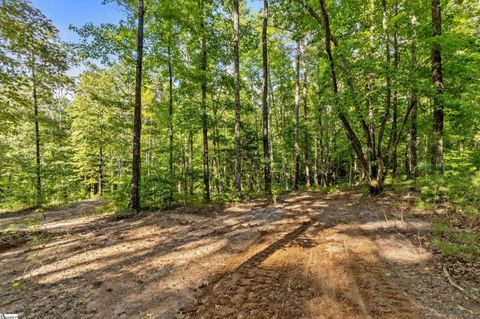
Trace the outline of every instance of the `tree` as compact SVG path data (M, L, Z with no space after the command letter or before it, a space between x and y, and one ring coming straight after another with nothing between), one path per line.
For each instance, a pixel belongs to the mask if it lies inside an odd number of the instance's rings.
M45 97L51 96L55 87L67 84L68 80L64 75L68 67L68 58L65 44L60 41L58 31L49 19L38 10L30 6L27 1L19 0L4 0L0 8L0 15L2 22L0 29L1 40L0 44L1 70L1 77L9 80L10 84L2 85L1 90L14 99L10 101L23 106L28 103L28 99L21 97L28 89L31 93L30 103L33 116L33 125L35 152L35 184L36 194L35 205L41 205L44 200L42 185L42 159L41 144L42 146L40 127L41 118L40 104ZM24 81L27 77L29 82L26 86Z
M310 188L310 168L309 145L308 122L309 119L308 116L308 72L306 60L306 45L304 40L301 47L302 55L301 53L302 58L302 62L304 75L303 80L303 108L304 112L303 116L304 124L304 151L305 173L305 184L308 191Z
M265 0L263 12L258 12L247 2L224 3L219 0L143 0L143 11L136 0L106 0L124 8L125 18L117 23L74 27L81 37L77 52L87 67L74 84L63 76L71 59L47 18L23 0L0 1L0 206L10 208L32 206L38 203L99 196L110 197L119 208L160 208L202 200L228 201L234 198L287 191L305 186L324 187L345 184L366 183L372 195L380 193L392 174L392 184L408 175L423 184L436 145L442 145L442 166L445 172L475 171L480 114L476 105L479 98L478 7L475 0L455 2L443 7L445 19L441 20L439 4L405 1ZM431 131L439 133L440 121L430 122L447 103L450 116L444 117L440 143L435 144ZM429 33L435 21L440 22L440 30ZM139 43L142 23L144 39ZM440 63L433 61L439 51Z
M202 80L201 88L202 90L201 106L202 116L202 128L203 150L203 170L204 192L204 198L206 201L210 201L210 177L209 160L208 137L207 110L206 104L207 94L207 57L206 36L205 25L204 0L200 0L200 13L201 15L200 19L201 45L201 52L202 56L201 60Z
M131 191L130 203L129 206L132 210L137 211L140 209L140 196L139 189L140 185L141 169L141 128L142 88L142 68L143 64L144 18L145 9L143 0L138 0L138 21L137 40L136 63L135 101L133 132L132 170Z
M416 36L417 21L416 16L413 16L411 20L412 28L411 60L411 77L413 81L410 96L410 104L412 108L411 122L410 126L409 149L409 169L408 174L415 179L418 175L417 162L417 115L418 101L417 74L417 67L418 69L417 60L417 34Z
M239 50L239 25L240 21L239 0L234 0L233 13L233 38L234 60L234 85L235 107L235 177L235 187L237 192L241 192L242 188L242 163L241 165L242 157L241 132L241 114L240 91L240 73Z
M432 53L431 57L432 67L432 81L436 91L433 98L433 120L432 165L435 172L439 172L443 170L443 141L444 119L444 112L443 95L444 89L442 67L442 63L441 46L438 37L441 36L442 32L441 7L440 0L431 0L432 34Z
M300 157L299 134L299 118L300 96L300 71L301 51L301 47L300 40L297 40L297 43L295 61L296 78L295 85L294 122L294 155L295 153L294 162L294 178L293 189L298 191L300 179Z
M262 54L263 76L263 81L262 88L263 88L262 97L263 140L264 181L265 184L264 189L266 195L271 195L271 170L269 134L269 120L268 91L269 84L268 75L268 44L267 40L268 34L268 0L264 0L262 35Z

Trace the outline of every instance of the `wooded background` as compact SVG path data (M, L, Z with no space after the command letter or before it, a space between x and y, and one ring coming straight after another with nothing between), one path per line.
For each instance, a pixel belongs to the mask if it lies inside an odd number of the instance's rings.
M264 0L260 13L243 1L191 0L161 0L116 1L127 13L126 19L117 24L73 26L83 40L79 43L63 43L52 21L25 0L2 0L0 4L0 206L12 209L98 196L110 198L121 208L153 208L204 201L230 201L252 196L298 190L317 190L343 184L367 184L372 194L380 193L385 185L415 179L415 185L437 190L442 186L445 193L454 188L471 202L480 193L480 78L480 3L476 0L409 1L403 0L334 1L326 0ZM68 69L81 63L88 66L77 78L66 77Z

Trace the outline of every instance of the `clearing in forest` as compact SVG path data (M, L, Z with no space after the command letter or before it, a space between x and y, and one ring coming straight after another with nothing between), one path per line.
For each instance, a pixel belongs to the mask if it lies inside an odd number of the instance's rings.
M390 194L378 199L371 199L356 192L344 192L331 195L305 194L286 196L271 204L259 200L233 206L199 211L184 209L119 221L93 213L102 202L85 201L65 208L43 212L40 222L40 241L0 247L0 312L19 313L22 318L373 318L480 318L480 303L476 295L480 286L479 279L465 276L446 277L443 267L446 261L429 249L425 239L430 227L429 218L409 208L407 204L393 205L392 201L409 201ZM0 224L3 228L14 221L39 216L31 215L0 215ZM466 290L462 293L453 283Z

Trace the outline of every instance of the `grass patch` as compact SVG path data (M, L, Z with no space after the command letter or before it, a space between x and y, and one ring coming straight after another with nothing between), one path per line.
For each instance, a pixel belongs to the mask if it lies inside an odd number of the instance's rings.
M434 245L442 254L453 257L460 260L470 262L474 261L480 258L480 233L473 230L457 228L453 225L445 218L441 218L434 221L432 236L433 234L432 242Z

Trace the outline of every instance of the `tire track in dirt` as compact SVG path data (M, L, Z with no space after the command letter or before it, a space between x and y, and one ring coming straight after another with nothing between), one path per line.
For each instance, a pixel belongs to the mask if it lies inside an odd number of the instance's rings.
M308 221L246 260L238 266L218 277L206 291L196 310L188 315L191 318L339 318L422 318L421 313L415 302L392 277L378 253L376 245L358 228L359 217L345 200L329 199L333 202L325 209L310 210ZM294 209L302 210L316 199L312 198ZM370 215L366 220L377 218Z
M191 314L192 318L232 318L237 311L238 305L242 305L248 314L251 310L268 308L268 299L261 295L269 288L269 284L276 279L277 273L273 270L266 269L259 267L260 264L277 251L282 248L305 232L314 223L314 219L309 219L300 226L272 244L247 259L233 270L218 277L207 290L203 301L195 313ZM209 307L211 303L215 304L214 308ZM254 294L256 298L254 300L250 300ZM271 313L267 310L264 315Z

